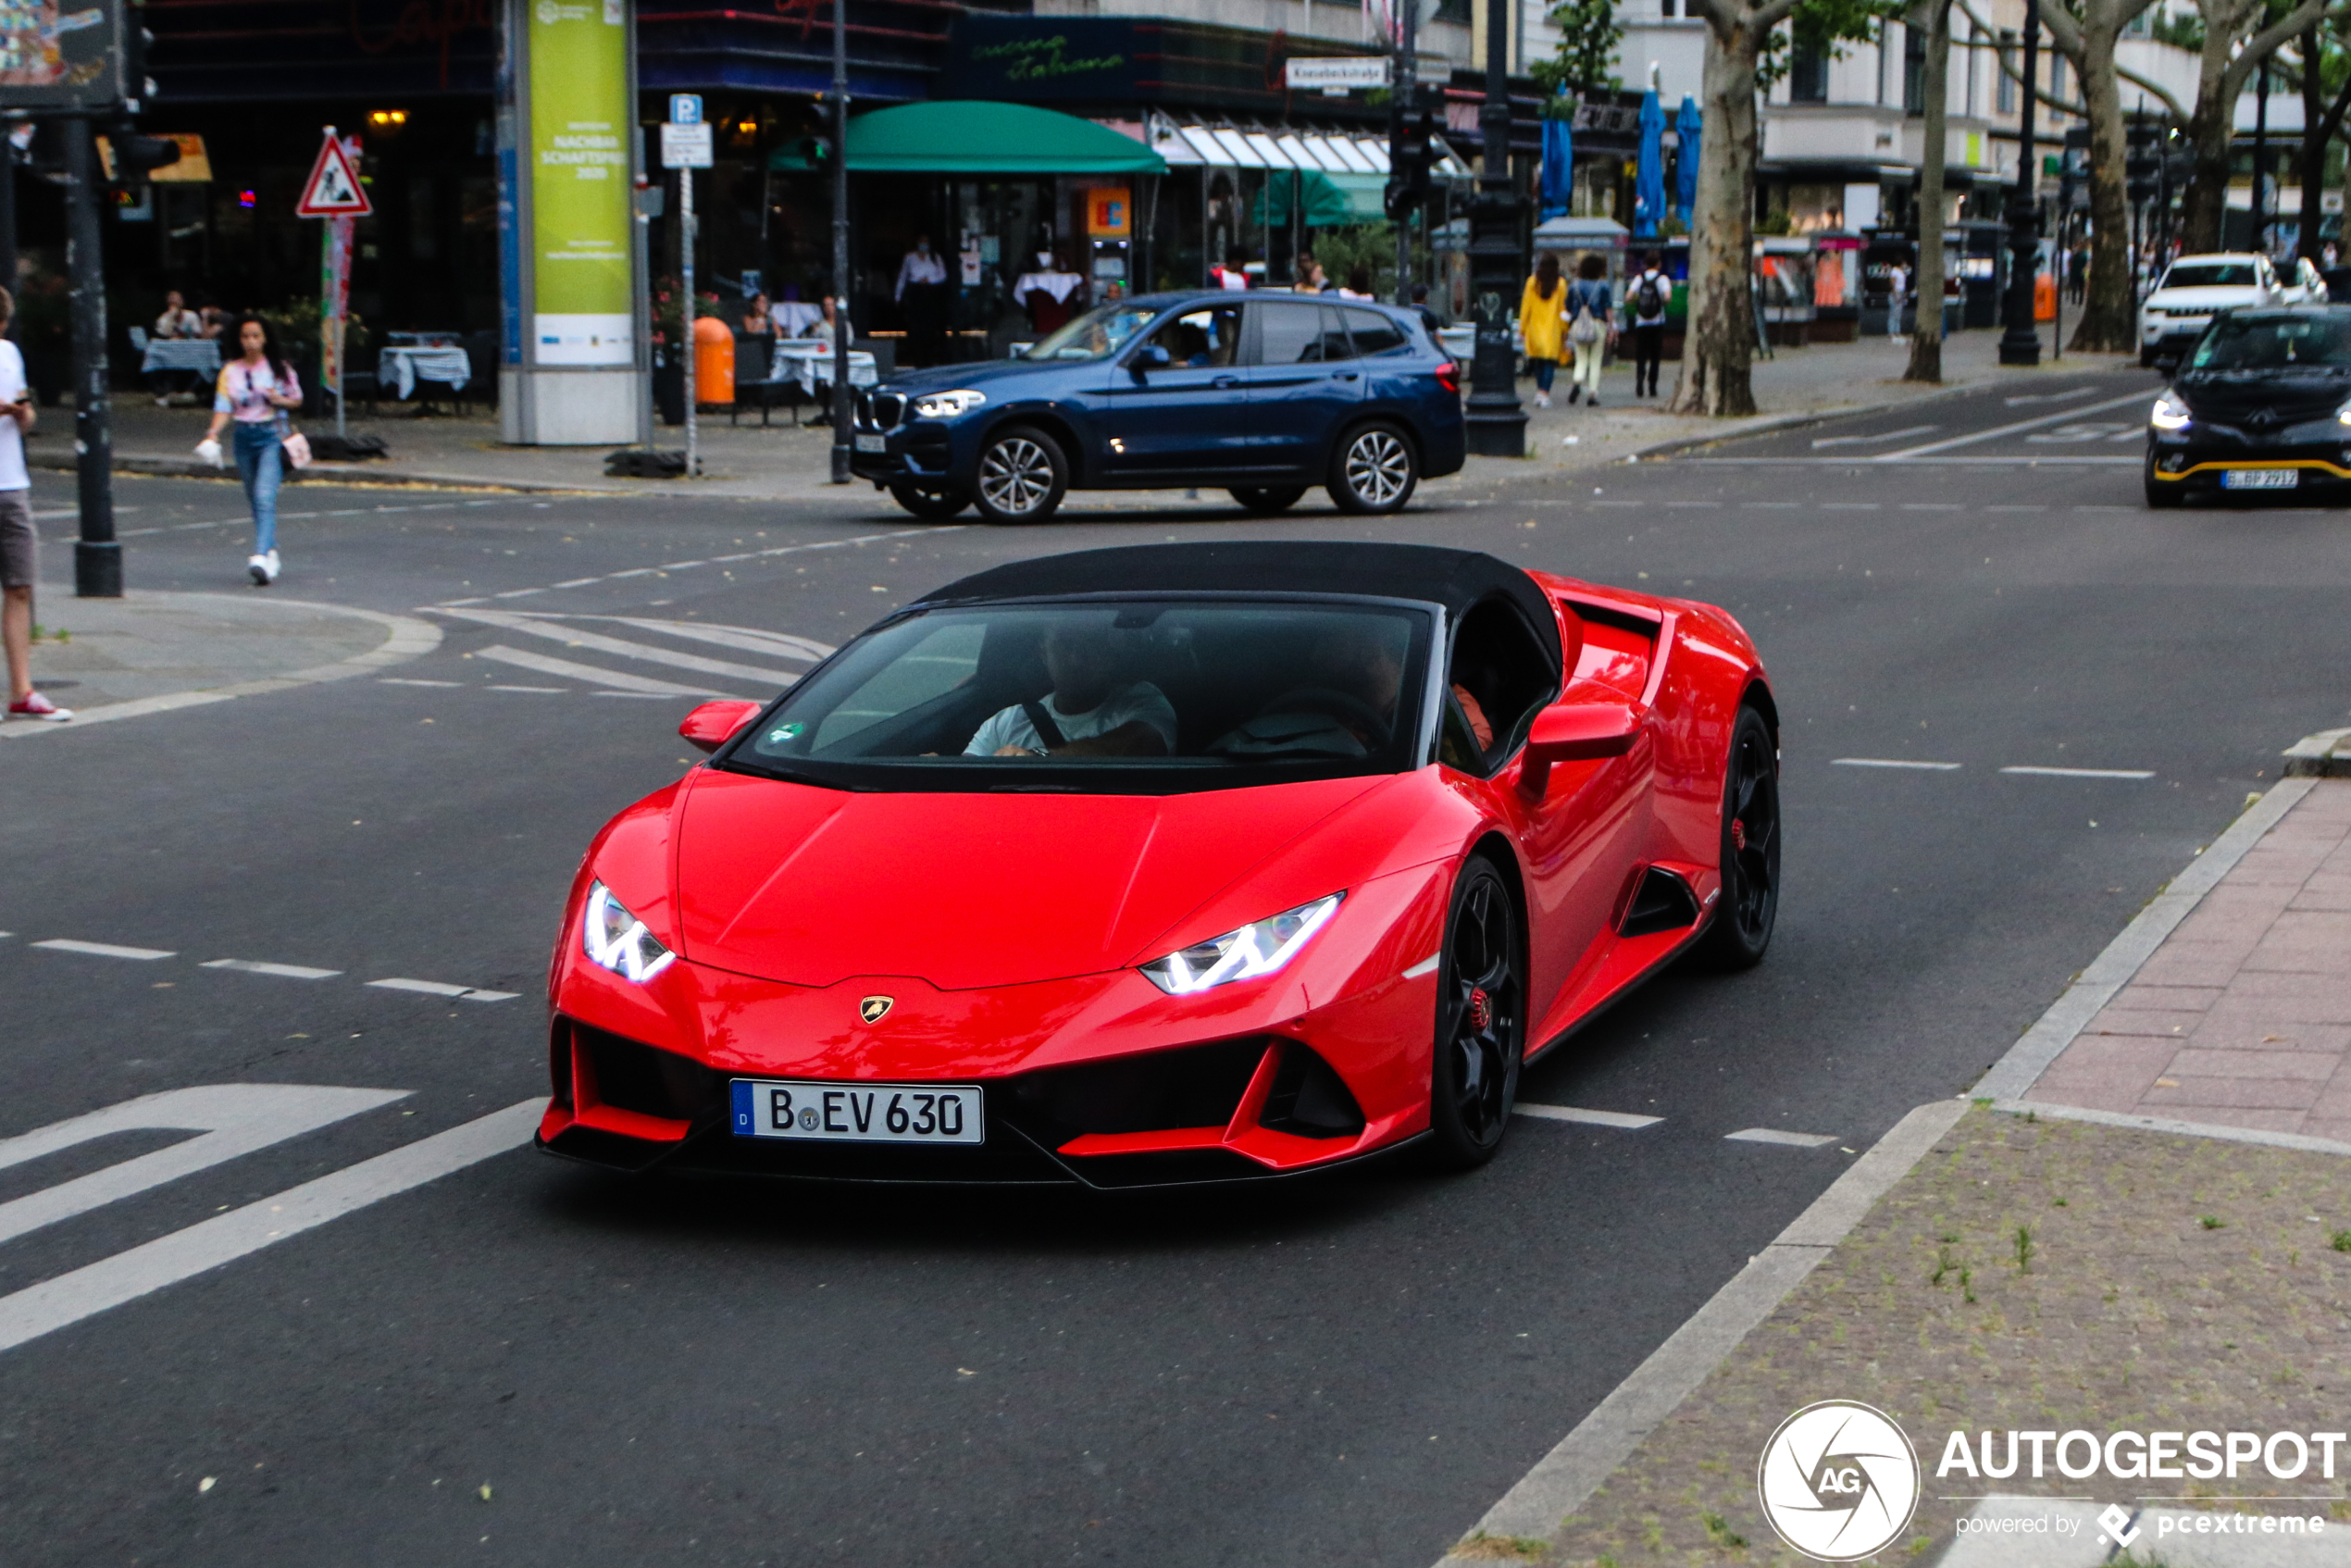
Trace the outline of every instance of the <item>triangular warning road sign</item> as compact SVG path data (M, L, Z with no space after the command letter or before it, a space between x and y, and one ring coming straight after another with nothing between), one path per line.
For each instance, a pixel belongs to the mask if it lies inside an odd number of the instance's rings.
M325 139L297 206L297 217L355 217L369 215L373 208L350 158L338 138L330 132Z

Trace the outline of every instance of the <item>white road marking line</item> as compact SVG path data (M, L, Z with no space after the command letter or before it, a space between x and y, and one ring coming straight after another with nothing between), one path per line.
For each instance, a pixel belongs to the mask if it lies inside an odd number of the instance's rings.
M658 692L606 691L598 691L590 693L591 697L618 699L649 700L672 700L669 694Z
M1997 770L2003 774L2072 778L2145 780L2155 777L2153 770L2114 769L2024 765L2008 765Z
M342 971L289 964L265 961L254 961L230 958L205 962L199 966L282 977L315 981L338 977Z
M758 628L717 625L708 626L630 616L595 616L587 618L609 621L640 629L790 659L818 662L838 651L830 644L786 633L766 632Z
M456 681L411 678L379 678L379 683L427 688L458 688L464 684Z
M2101 402L1896 452L1876 455L1863 460L1874 463L1889 463L1908 460L2062 421L2076 419L2081 416L2135 403L2151 402L2151 392L2142 390Z
M33 942L31 946L56 951L136 961L156 961L177 956L174 952L64 939L51 939Z
M618 688L665 696L728 697L737 693L684 685L618 672L494 644L477 653L479 657L529 669L544 675L561 676L601 688Z
M2090 385L2056 392L2010 396L2004 399L2004 404L2009 407L2065 402L2092 394L2096 389Z
M1950 771L1959 769L1963 765L1958 763L1849 757L1832 758L1832 765L1857 767Z
M1967 509L1963 504L1940 503L1909 503L1901 504L1902 510L1928 510L1940 511Z
M529 1142L541 1113L542 1101L533 1098L6 1296L0 1299L0 1350L9 1349L373 1204Z
M1936 424L1927 424L1897 430L1869 435L1841 436L1815 439L1810 442L1813 449L1860 444L1900 439L1928 433L1938 428Z
M659 568L650 566L616 572L608 575L611 581L654 574Z
M0 1206L0 1241L6 1241L402 1098L409 1091L288 1085L228 1084L195 1087L144 1096L0 1141L0 1169L13 1166L104 1137L136 1130L188 1130L201 1135L49 1187Z
M587 577L568 580L552 585L553 589L563 590L582 587L603 580L602 577Z
M674 571L696 568L711 564L705 560L690 560L665 564L659 569L665 571Z
M1521 1101L1513 1107L1518 1114L1540 1119L1600 1126L1626 1129L1636 1129L1659 1124L1661 1117L1557 1105L1533 1103Z
M489 603L486 597L477 597L473 598L447 601L443 607L450 607L466 605L476 605Z
M708 561L677 563L674 567L640 567L551 585L557 589L579 588L602 582L712 564L773 557L805 552L850 547L947 531L956 531L968 525L946 524L832 540L815 541L714 558ZM427 609L489 604L488 596L443 601Z
M1831 511L1859 511L1865 510L1873 511L1881 509L1880 504L1871 503L1827 503L1822 504L1821 510Z
M1401 977L1405 979L1415 979L1436 972L1441 962L1441 953L1433 953L1429 957L1402 972Z
M499 592L491 596L494 600L506 600L514 598L540 594L549 590L540 587L532 587Z
M370 987L480 1002L496 1002L515 999L518 994L404 977L390 977L366 983Z
M1801 504L1792 502L1745 501L1740 504L1743 508L1764 509L1797 509Z
M463 609L443 612L456 617L563 643L567 646L690 670L696 673L778 687L796 682L798 674L710 658L612 637L539 617L494 610Z
M487 691L538 694L566 694L570 689L529 685L509 684L491 684L485 688Z
M1752 1126L1725 1135L1725 1140L1752 1142L1779 1146L1804 1148L1817 1148L1836 1142L1836 1135L1813 1135Z
M1987 504L1979 509L1986 513L2036 513L2046 511L2049 508L2046 504Z

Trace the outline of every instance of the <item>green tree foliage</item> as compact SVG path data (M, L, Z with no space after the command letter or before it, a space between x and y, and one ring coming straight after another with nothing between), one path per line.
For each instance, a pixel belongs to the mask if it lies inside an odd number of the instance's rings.
M1768 92L1791 68L1796 44L1841 58L1845 44L1876 43L1884 20L1900 19L1907 8L1906 0L1799 0L1786 27L1774 31L1758 61L1758 90Z
M1564 94L1586 96L1598 92L1618 90L1623 84L1614 71L1623 30L1617 21L1614 0L1563 0L1546 14L1561 34L1554 58L1531 63L1531 74L1544 90L1548 101L1555 101Z

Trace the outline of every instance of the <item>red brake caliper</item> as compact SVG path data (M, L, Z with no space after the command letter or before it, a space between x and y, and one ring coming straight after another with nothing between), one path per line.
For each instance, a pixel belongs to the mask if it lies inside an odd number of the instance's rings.
M1731 826L1731 836L1734 851L1743 852L1746 846L1747 837L1743 820L1735 818Z
M1489 1027L1492 1020L1492 1008L1489 995L1481 988L1474 988L1469 1000L1471 1019L1474 1027L1482 1030Z

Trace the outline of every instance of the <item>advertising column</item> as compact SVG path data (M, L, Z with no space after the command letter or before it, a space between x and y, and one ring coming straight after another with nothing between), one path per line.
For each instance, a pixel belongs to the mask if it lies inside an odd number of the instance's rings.
M506 0L502 31L498 116L504 336L500 413L504 440L519 444L593 444L636 440L646 386L637 330L633 193L637 152L633 106L633 34L628 0Z

